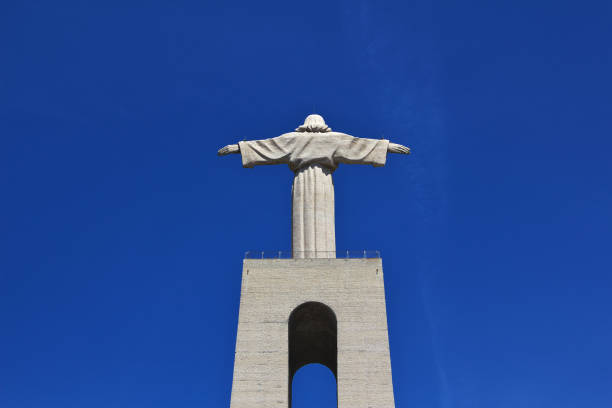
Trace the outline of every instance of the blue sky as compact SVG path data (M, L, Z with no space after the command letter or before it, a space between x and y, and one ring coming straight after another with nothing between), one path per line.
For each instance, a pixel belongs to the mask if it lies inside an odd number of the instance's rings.
M3 408L50 407L217 407L229 405L243 251L290 249L290 171L282 165L243 170L237 157L217 158L216 149L239 140L272 137L295 128L312 111L322 114L332 128L362 137L385 138L412 147L411 157L390 156L387 167L341 166L335 174L338 249L379 249L383 254L395 395L397 407L450 408L610 407L612 403L612 250L611 75L612 10L609 1L553 1L252 2L75 2L12 2L0 6L0 127L0 404ZM297 374L294 407L333 406L333 378L322 367L310 366Z

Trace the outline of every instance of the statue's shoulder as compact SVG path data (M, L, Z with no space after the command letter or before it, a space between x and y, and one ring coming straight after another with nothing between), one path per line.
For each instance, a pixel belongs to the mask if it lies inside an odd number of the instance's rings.
M341 132L332 132L334 131L325 133L325 135L336 137L341 139L345 139L354 138L354 136Z
M284 133L276 137L283 138L291 138L296 137L302 134L298 132L287 132L289 133Z

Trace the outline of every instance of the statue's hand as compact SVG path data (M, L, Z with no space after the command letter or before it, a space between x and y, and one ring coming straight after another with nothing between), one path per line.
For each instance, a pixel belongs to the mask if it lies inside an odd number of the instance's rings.
M224 147L218 150L218 155L221 156L232 154L240 153L240 149L238 144L232 144Z
M389 143L388 148L388 152L391 153L406 154L410 154L410 148L407 147L402 145L393 143Z

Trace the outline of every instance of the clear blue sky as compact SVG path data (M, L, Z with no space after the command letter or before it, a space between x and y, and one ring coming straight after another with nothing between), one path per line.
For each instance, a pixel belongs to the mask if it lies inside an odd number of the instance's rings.
M387 167L341 166L335 174L338 249L381 249L385 271L396 406L429 408L612 407L612 133L612 9L609 1L513 1L289 2L120 1L84 2L62 0L5 2L0 8L0 249L0 406L4 408L229 407L242 258L245 249L290 249L290 170L282 165L243 170L237 156L217 158L216 149L239 140L272 137L295 128L315 109L333 128L362 137L385 138L412 147L413 156L390 156ZM296 408L306 407L307 398L333 399L333 378L311 366L296 379ZM326 392L307 391L320 382Z

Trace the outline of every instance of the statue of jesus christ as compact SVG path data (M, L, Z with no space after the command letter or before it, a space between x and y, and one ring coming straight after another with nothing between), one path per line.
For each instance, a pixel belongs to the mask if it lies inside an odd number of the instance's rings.
M294 131L269 139L241 142L223 147L218 151L219 155L241 153L243 167L252 167L258 165L287 164L295 174L292 190L292 249L294 258L335 258L334 192L332 174L340 163L351 164L370 164L374 166L384 166L387 153L410 154L410 148L383 139L379 140L354 137L345 133L332 132L321 116L313 114L308 116L303 124Z

